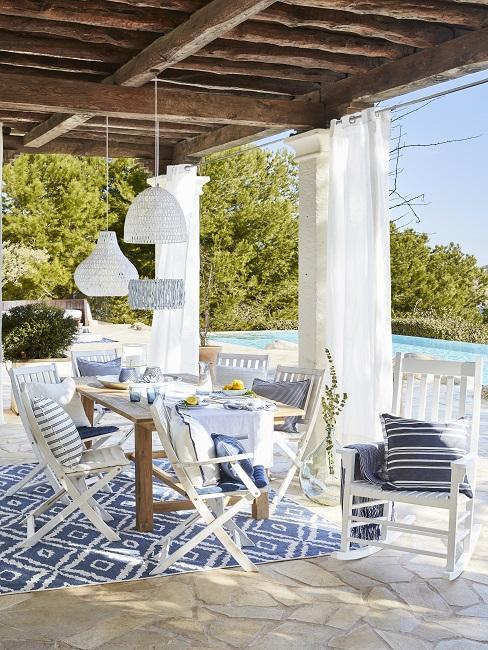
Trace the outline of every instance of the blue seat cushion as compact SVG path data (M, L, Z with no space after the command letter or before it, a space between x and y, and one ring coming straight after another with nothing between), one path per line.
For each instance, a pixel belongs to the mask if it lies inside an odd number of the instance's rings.
M119 431L119 427L115 426L98 426L88 427L82 426L84 427L78 427L78 431L82 440L116 433Z
M214 433L211 436L214 443L216 457L233 456L246 453L244 448L240 441L231 436ZM219 463L220 473L220 483L224 483L228 481L232 483L241 483L240 479L230 463ZM253 473L253 466L250 459L243 459L238 462L248 476L252 477Z

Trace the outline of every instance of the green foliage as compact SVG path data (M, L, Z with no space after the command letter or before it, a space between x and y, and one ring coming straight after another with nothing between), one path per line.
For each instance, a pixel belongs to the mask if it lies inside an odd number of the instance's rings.
M488 345L488 324L478 321L466 320L453 313L445 312L440 314L430 311L428 312L416 312L393 318L392 323L392 330L394 334L457 341L462 341Z
M398 316L418 311L422 312L431 310L442 313L447 310L452 314L467 320L479 321L481 312L488 307L488 272L478 266L475 256L464 254L457 244L429 246L428 237L425 233L419 233L411 229L400 230L391 223L391 265L392 287L392 313Z
M14 307L7 313L3 314L2 324L5 359L12 361L31 359L55 358L64 356L67 349L72 345L78 329L77 321L71 317L64 317L64 310L40 304L31 305Z
M296 168L292 156L284 151L275 152L253 149L239 155L226 158L210 157L201 168L200 173L211 177L202 196L201 223L201 322L203 331L232 329L237 330L269 329L274 323L297 320L298 268L298 238Z
M338 417L344 408L348 398L347 392L341 393L337 391L338 383L336 370L332 355L329 349L325 349L331 381L330 385L325 386L324 394L321 399L323 417L326 427L326 448L330 474L335 475L335 463L333 451L334 447L333 434Z
M101 297L90 298L90 307L93 318L106 322L125 324L132 324L137 322L141 322L148 325L152 324L152 311L132 310L128 303L127 297L113 297L109 298Z
M15 287L20 286L23 279L33 279L37 274L41 265L48 261L48 256L46 252L42 250L30 248L24 245L6 241L3 245L3 261L2 265L3 279L3 290L7 293L11 290L15 290Z
M49 259L37 265L37 273L23 276L16 286L6 286L5 299L37 299L45 297L66 298L76 292L73 277L74 268L92 251L100 230L106 229L105 208L105 163L103 159L55 155L22 155L4 168L5 189L4 226L4 239L11 243L45 251ZM109 227L117 232L122 249L144 274L150 272L154 265L154 252L151 247L127 246L122 241L123 223L127 208L134 196L146 186L144 171L133 160L119 159L110 163L110 204Z

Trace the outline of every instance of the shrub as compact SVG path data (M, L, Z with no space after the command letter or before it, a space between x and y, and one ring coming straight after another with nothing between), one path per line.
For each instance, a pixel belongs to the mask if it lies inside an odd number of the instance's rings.
M137 322L141 322L147 325L152 325L152 320L153 312L146 310L132 310L129 305L127 297L104 297L102 298L90 298L90 307L93 318L109 323L120 324L132 324Z
M393 334L449 340L452 341L462 341L480 344L488 344L488 324L481 322L469 321L449 313L439 314L432 312L416 312L414 313L401 315L392 319L392 328Z
M4 349L4 359L12 361L62 357L73 342L78 329L78 324L75 318L69 317L65 318L63 310L42 304L32 304L13 308L7 313L3 314L2 322Z

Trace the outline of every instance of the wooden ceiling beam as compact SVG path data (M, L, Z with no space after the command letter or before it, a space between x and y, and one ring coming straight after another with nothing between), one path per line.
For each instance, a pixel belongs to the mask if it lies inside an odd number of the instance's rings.
M103 140L97 141L80 139L60 138L46 144L37 148L32 148L25 145L21 136L4 136L4 145L6 149L14 151L18 153L27 153L36 154L40 153L57 154L66 154L84 156L105 156L105 143ZM152 159L154 155L154 149L153 145L122 143L114 142L109 150L112 157L128 157ZM173 147L169 146L162 149L162 159L168 161L172 160L173 156Z
M152 88L133 88L87 82L52 80L20 75L0 75L0 110L59 111L80 115L107 115L118 118L150 120L153 116L154 100ZM322 105L314 102L271 99L258 100L254 98L207 94L178 90L165 90L159 97L159 117L161 121L191 122L207 124L238 124L269 128L311 127L321 125L324 113Z
M268 137L276 134L282 131L282 129L267 129L265 130L254 127L247 127L230 125L223 127L202 135L176 143L174 147L174 163L192 162L199 159L203 156L222 150L223 148L227 149L253 142L260 138Z
M441 43L453 37L454 33L452 28L420 21L408 20L403 21L385 16L356 14L343 11L320 9L312 7L298 6L289 6L277 1L277 3L254 17L253 21L275 22L290 28L324 29L336 32L350 33L369 38L378 38L412 47L424 48Z
M0 51L0 64L9 65L28 69L30 74L35 75L37 70L49 70L91 75L98 75L105 76L113 70L113 65L92 61L83 61L58 57L38 56L26 54L22 54Z
M33 37L6 31L0 29L0 51L41 56L46 56L76 59L74 60L122 64L135 54L136 50L130 50L94 43L83 43L70 39L45 38Z
M125 132L129 133L133 131L137 131L154 132L154 120L145 121L141 120L133 121L113 118L109 120L109 126L110 130L115 129L124 129ZM184 133L199 134L207 131L212 127L192 123L164 122L160 122L160 130L177 133ZM105 119L101 117L94 117L83 125L87 128L94 127L101 127L105 128ZM0 110L0 120L2 113Z
M205 47L199 52L199 56L217 57L223 59L228 58L234 61L240 61L295 66L305 68L318 68L322 65L325 69L347 74L360 74L386 62L385 59L313 51L297 48L268 45L261 45L253 43L238 43L231 41L221 39Z
M225 40L242 41L254 43L263 43L286 47L310 49L341 54L346 54L389 59L395 59L413 53L413 49L405 46L391 43L377 39L330 33L319 30L290 28L271 24L248 22L227 32L224 36Z
M284 65L266 64L261 63L259 66L255 66L250 63L243 61L230 61L225 59L198 57L190 57L190 58L173 65L171 70L182 70L206 72L218 75L241 75L255 77L259 77L300 81L312 83L333 82L344 76L342 74L333 72L329 70L311 69L307 69Z
M488 25L488 10L485 3L482 7L469 6L447 0L382 0L300 0L300 4L305 6L322 9L331 9L345 11L360 14L385 16L401 20L412 20L455 25L473 29L479 29ZM281 0L286 4L292 5L296 4L296 0Z
M196 11L183 23L166 35L159 38L125 64L111 76L110 82L121 85L140 86L151 80L157 72L161 72L176 62L184 59L194 54L224 33L250 18L255 14L273 4L274 0L212 0L209 4Z
M472 32L427 50L425 50L375 69L364 75L342 80L334 84L328 84L323 88L326 102L327 120L340 117L348 111L348 107L358 102L371 105L378 101L393 97L467 74L488 69L488 28L476 32Z

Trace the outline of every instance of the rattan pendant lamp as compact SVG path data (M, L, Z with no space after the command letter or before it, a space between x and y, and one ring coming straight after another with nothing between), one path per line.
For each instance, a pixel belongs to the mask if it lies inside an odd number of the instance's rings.
M74 274L74 280L79 290L88 296L124 296L128 294L130 280L136 280L139 276L136 268L124 255L119 247L115 231L109 231L109 177L108 116L106 122L106 230L100 232L95 248L89 256L76 267Z
M124 226L124 240L131 243L160 245L169 244L185 243L188 239L185 216L181 207L174 195L159 186L159 135L158 94L157 77L154 81L155 137L155 169L156 185L146 189L135 198L127 213ZM183 279L156 278L158 279L134 279L129 282L129 292L128 299L131 309L155 310L178 309L183 308L185 301L185 288Z

